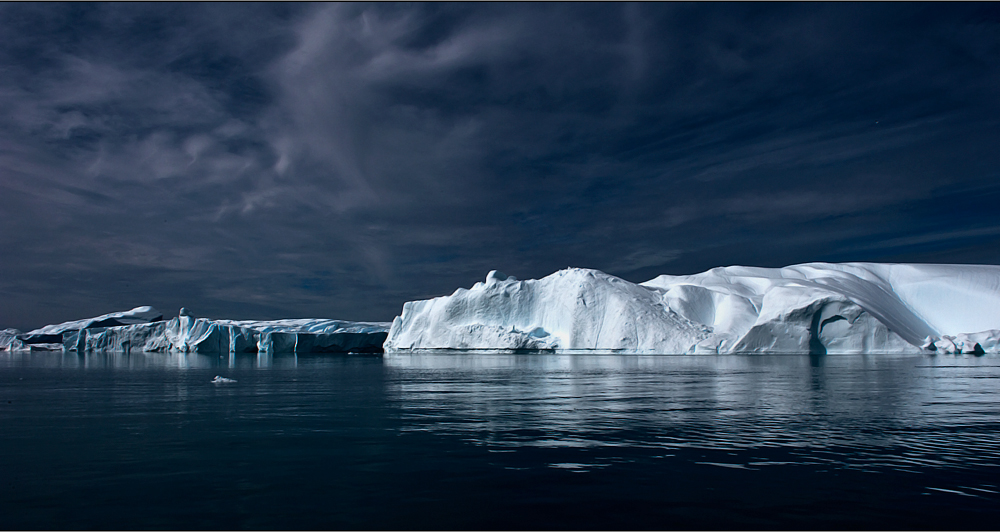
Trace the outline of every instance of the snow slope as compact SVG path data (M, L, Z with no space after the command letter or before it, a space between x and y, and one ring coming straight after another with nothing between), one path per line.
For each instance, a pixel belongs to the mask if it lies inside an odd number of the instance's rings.
M450 349L516 350L601 351L652 353L869 353L937 351L948 352L997 352L1000 335L1000 266L849 263L842 264L810 263L779 268L725 267L690 276L661 276L637 285L595 270L569 268L538 280L519 281L494 271L471 289L459 289L450 296L405 303L402 314L394 320L385 344L386 352Z

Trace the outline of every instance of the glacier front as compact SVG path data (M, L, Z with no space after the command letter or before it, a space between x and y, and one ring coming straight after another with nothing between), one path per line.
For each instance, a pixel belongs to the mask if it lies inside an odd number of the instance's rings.
M208 354L243 353L380 353L390 325L385 322L355 322L326 319L289 319L266 321L195 318L182 308L179 316L164 321L161 313L148 306L123 312L48 326L26 333L10 329L0 330L0 350L46 349L61 348L65 351L90 352L169 351Z
M470 289L459 288L452 295L405 303L401 314L393 322L384 345L386 353L445 350L665 353L903 353L913 352L996 353L1000 346L1000 266L854 263L809 263L780 268L720 267L695 275L675 276L663 275L637 285L597 270L573 268L562 270L541 279L520 281L494 270Z

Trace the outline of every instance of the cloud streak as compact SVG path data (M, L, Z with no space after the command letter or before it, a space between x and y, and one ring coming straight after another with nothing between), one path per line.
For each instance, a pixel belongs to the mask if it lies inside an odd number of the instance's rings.
M0 326L28 327L150 303L168 312L183 305L207 315L242 318L306 316L390 320L405 300L447 293L496 268L525 279L571 265L596 267L638 282L660 273L689 273L724 264L777 265L814 260L910 260L996 262L997 210L984 200L1000 194L997 177L999 16L990 5L472 4L8 5L0 16L0 198Z

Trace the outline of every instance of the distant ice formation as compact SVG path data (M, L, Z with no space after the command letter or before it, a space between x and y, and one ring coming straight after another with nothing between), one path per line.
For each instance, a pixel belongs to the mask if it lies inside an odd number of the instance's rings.
M93 318L48 326L23 334L11 329L0 331L0 349L11 350L30 348L61 348L66 351L127 352L132 350L190 352L209 354L266 352L270 353L381 352L390 323L354 322L325 319L289 319L269 321L253 321L215 320L194 317L184 308L178 317L163 321L163 315L149 306Z
M459 288L453 295L405 303L401 316L395 318L384 346L386 353L449 349L460 350L655 353L896 353L936 351L946 353L997 353L1000 336L1000 266L851 263L837 264L811 263L780 268L722 267L686 277L663 275L637 285L597 270L570 268L537 280L519 281L494 270L470 289Z

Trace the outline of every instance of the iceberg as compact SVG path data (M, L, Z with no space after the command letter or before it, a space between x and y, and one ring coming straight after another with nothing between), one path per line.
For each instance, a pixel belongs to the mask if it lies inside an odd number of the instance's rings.
M384 346L386 353L451 350L654 353L974 353L997 353L1000 348L1000 266L855 263L808 263L781 268L719 267L694 275L662 275L637 285L595 269L565 268L542 279L520 281L494 270L470 289L460 288L448 296L405 303L401 315L394 319Z
M205 353L399 353L442 350L506 352L729 353L919 353L975 354L1000 353L1000 266L856 263L810 263L777 268L729 266L691 275L662 275L638 285L594 269L567 268L537 280L518 280L495 270L469 289L459 288L451 295L406 303L394 322L356 322L325 319L289 319L265 321L197 318L182 308L178 316L164 321L162 313L149 306L48 326L25 333L12 329L0 330L0 350L45 349L116 352L135 350Z
M390 324L386 322L355 322L326 319L289 319L266 321L209 319L193 317L183 307L177 317L167 320L152 307L138 307L130 311L115 313L88 319L47 326L24 334L12 329L0 330L0 350L10 351L28 348L51 348L82 352L128 352L135 350L158 352L190 352L206 354L243 353L380 353Z
M291 319L268 321L251 321L217 320L181 315L164 322L85 330L75 338L67 338L66 350L114 352L127 352L133 349L155 352L166 351L208 354L243 353L380 353L390 324L375 322L353 322L325 319Z

